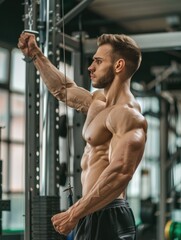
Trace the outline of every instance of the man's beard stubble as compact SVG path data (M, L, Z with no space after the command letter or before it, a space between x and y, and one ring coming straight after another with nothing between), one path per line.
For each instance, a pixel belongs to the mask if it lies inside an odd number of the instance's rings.
M97 89L104 88L105 88L112 83L113 80L115 75L114 72L113 67L110 67L107 72L106 72L104 76L100 77L98 80L98 82L94 83L92 83L92 86L95 88L99 88Z

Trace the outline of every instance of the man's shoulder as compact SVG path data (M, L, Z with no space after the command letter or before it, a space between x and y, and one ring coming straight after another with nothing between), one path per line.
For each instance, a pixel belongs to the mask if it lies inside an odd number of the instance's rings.
M105 102L106 100L103 90L97 90L92 93L93 99L94 100L100 100Z
M108 125L117 132L117 131L121 131L126 132L136 128L144 128L145 130L147 129L147 125L145 117L141 113L139 108L129 104L117 104L119 105L115 105L111 110L108 116L107 121Z
M113 115L115 115L115 119L117 119L117 117L126 118L132 116L138 115L143 116L141 113L140 108L137 106L133 106L133 105L129 103L126 103L122 104L118 104L113 107L110 112L110 116Z

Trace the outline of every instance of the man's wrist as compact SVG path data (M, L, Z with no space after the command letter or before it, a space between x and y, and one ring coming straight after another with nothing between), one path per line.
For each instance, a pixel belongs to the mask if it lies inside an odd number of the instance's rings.
M32 57L25 56L23 59L26 63L30 63L36 60L37 56L38 55L35 55Z
M77 201L76 203L69 208L68 211L70 215L70 219L73 221L77 221L76 222L80 220L81 216L80 212L78 210L79 205Z
M38 55L41 55L42 53L40 49L39 48L35 50L34 53L33 53L29 56L25 55L24 59L23 59L26 63L30 63L35 61L37 59Z

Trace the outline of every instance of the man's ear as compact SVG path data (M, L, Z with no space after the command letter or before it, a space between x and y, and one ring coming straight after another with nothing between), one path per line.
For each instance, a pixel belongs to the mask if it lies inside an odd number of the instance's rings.
M123 59L118 59L115 64L115 70L117 73L122 71L124 69L125 65L125 60Z

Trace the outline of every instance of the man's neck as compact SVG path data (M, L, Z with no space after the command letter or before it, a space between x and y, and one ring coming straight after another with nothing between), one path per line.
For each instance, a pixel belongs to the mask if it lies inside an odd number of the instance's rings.
M106 98L106 104L107 106L111 106L122 101L124 101L125 97L129 95L130 93L130 79L125 80L123 81L120 79L114 79L114 80L110 87L109 88L104 90L104 91Z

